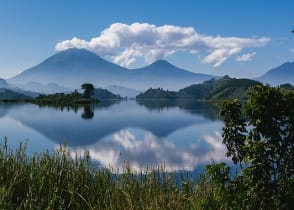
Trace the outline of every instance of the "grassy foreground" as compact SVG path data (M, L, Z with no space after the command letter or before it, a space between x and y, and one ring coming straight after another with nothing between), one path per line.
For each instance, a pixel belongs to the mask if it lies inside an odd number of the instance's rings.
M116 174L100 168L94 167L87 155L83 158L77 158L74 160L70 157L67 151L61 148L51 155L47 152L30 156L26 154L26 145L20 145L20 148L14 151L8 147L6 141L0 145L0 209L111 209L215 209L215 201L220 199L218 191L207 178L203 177L196 183L191 180L187 174L180 178L166 172L161 168L154 170L150 173L144 172L133 173L127 165L123 174Z

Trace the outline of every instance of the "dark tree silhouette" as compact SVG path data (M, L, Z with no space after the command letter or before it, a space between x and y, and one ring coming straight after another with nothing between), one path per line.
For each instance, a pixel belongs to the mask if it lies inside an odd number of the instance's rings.
M90 98L93 93L94 90L94 86L90 83L85 83L81 85L81 87L84 91L84 97L86 98Z
M231 157L234 163L246 163L247 167L243 170L236 183L238 189L242 189L243 192L248 191L244 195L241 200L245 201L248 209L290 209L294 204L294 191L293 187L294 181L294 98L294 92L281 92L279 88L275 88L260 85L254 87L249 99L246 104L243 110L241 104L238 100L228 101L224 103L221 113L224 119L225 125L223 129L223 142L228 147L227 156Z

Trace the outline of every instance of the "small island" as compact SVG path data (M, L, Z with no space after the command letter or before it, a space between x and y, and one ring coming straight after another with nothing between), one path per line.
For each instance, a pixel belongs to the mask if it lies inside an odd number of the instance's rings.
M81 104L88 104L99 103L99 99L91 98L93 94L94 90L94 86L89 83L85 83L80 86L84 90L83 93L79 93L76 89L74 92L66 94L67 93L59 93L44 95L42 94L35 98L30 101L31 102L35 104L43 105L47 105L68 106L73 106Z
M99 103L103 100L122 100L123 98L119 95L117 95L105 89L101 88L96 88L90 83L85 83L80 86L83 92L79 92L76 88L73 92L68 93L60 92L61 93L43 94L38 94L38 96L34 97L13 91L14 90L2 89L0 91L0 102L9 103L31 103L36 104L42 106L72 106L76 107L77 106L91 104L95 104Z

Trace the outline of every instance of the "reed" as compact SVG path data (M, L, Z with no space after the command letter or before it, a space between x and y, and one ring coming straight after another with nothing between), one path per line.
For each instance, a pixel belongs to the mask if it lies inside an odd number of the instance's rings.
M98 209L201 209L209 207L210 203L213 199L218 202L220 198L216 195L209 195L210 183L201 179L200 182L192 179L190 175L186 173L178 174L168 173L163 167L159 167L150 171L147 168L137 172L133 172L127 163L122 174L118 173L114 170L108 170L95 166L87 153L82 157L71 158L67 150L62 146L53 153L46 151L40 154L27 155L26 150L26 144L20 144L18 149L12 150L7 144L7 139L0 145L0 209ZM211 207L215 207L215 203L212 203Z

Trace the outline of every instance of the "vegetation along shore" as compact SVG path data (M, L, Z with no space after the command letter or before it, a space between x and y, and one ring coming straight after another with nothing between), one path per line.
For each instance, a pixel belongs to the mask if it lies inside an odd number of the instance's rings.
M26 145L22 144L17 150L11 150L7 144L8 140L3 141L0 150L0 205L1 209L290 209L294 204L294 150L293 146L294 104L294 93L290 91L282 91L278 88L258 85L253 88L245 105L241 104L237 99L225 102L220 113L225 124L223 131L223 142L227 147L227 155L235 164L240 166L241 170L231 177L230 167L223 163L207 165L204 172L198 177L192 177L187 173L167 173L163 166L153 170L143 169L134 173L127 163L124 171L119 173L115 170L110 171L96 166L87 153L82 157L71 158L66 148L61 147L53 153L49 152L27 156L26 151Z

